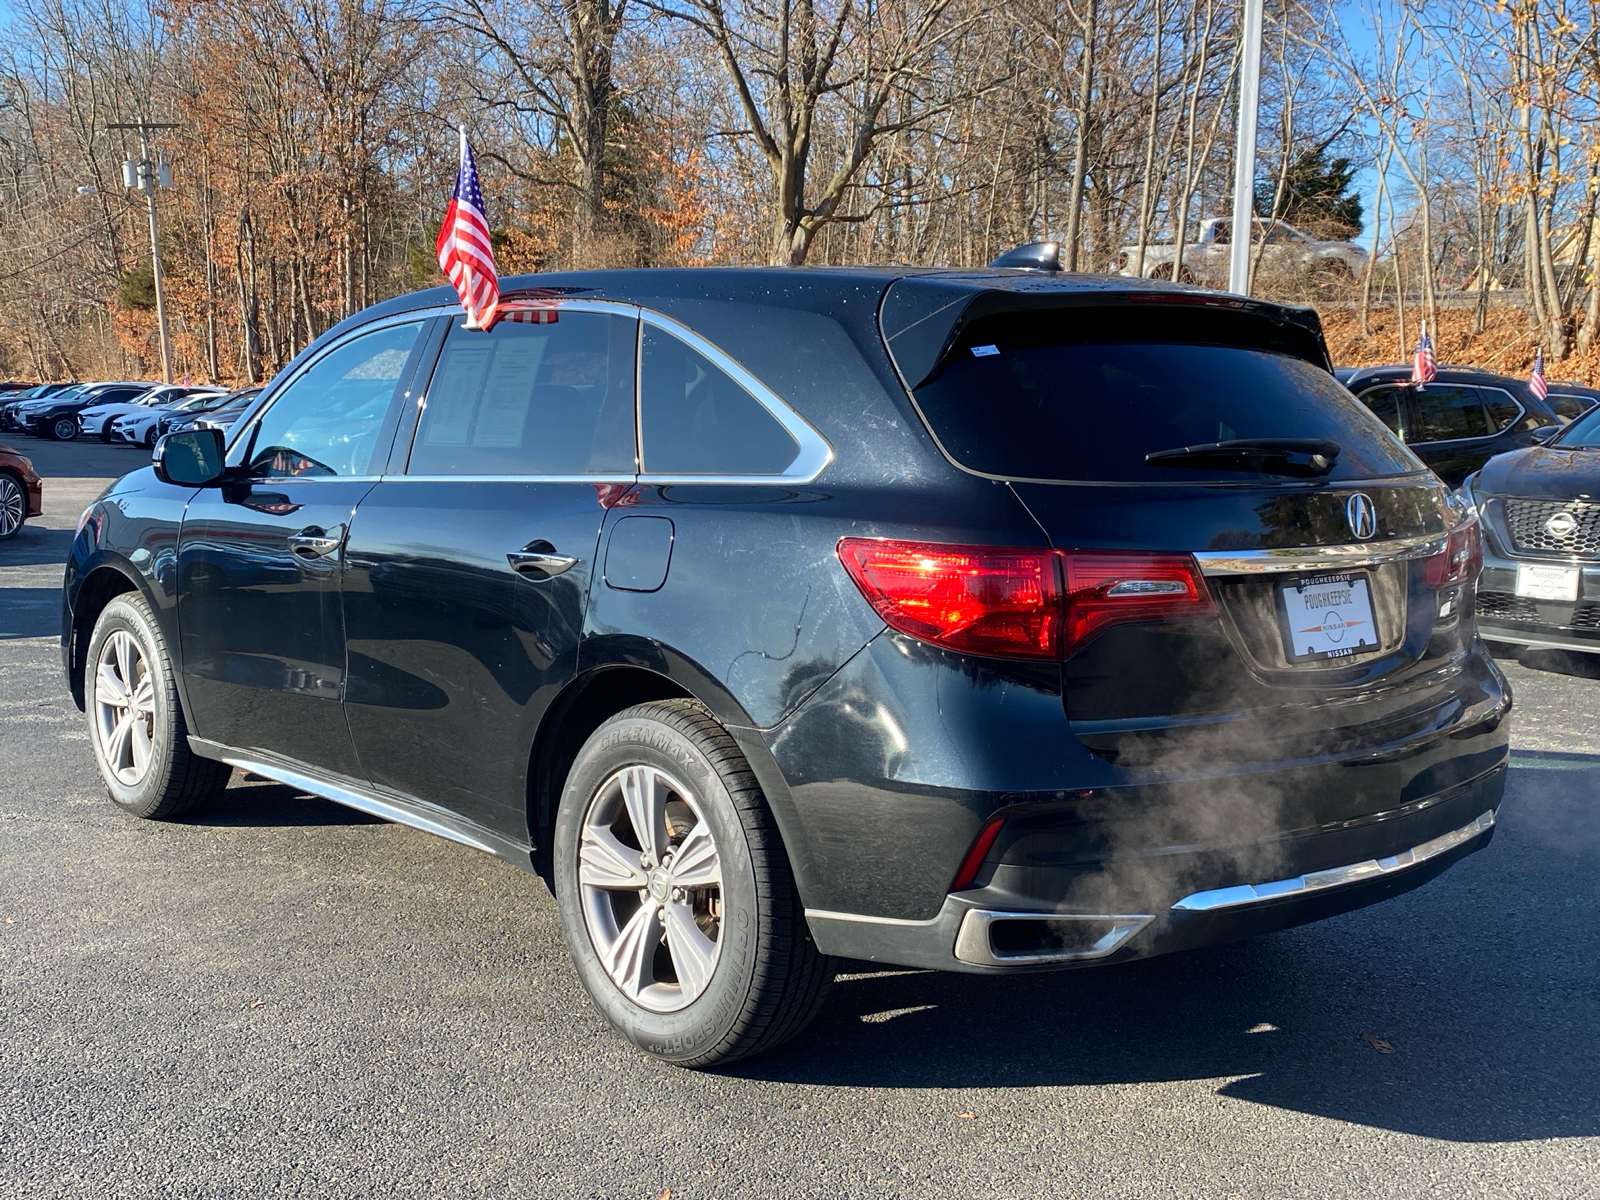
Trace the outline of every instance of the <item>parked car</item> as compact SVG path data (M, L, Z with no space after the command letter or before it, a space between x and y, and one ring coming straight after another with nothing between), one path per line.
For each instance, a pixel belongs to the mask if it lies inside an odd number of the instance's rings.
M27 518L42 515L42 484L29 459L11 446L0 444L0 542L17 536Z
M64 580L63 664L111 798L132 815L174 817L247 770L496 855L552 881L568 949L600 1011L640 1049L685 1066L721 1063L793 1037L815 1013L838 958L987 974L1111 963L1286 927L1369 904L1420 885L1491 839L1507 766L1509 687L1474 632L1477 525L1432 473L1334 380L1315 312L1164 284L1024 271L860 270L600 271L502 280L506 303L535 306L538 318L469 329L448 287L393 299L340 323L288 366L230 429L175 432L93 506L72 547Z
M1348 282L1365 270L1369 253L1351 241L1318 239L1281 220L1257 218L1252 221L1252 240L1257 272L1275 274L1307 273L1319 281L1334 283ZM1229 279L1232 221L1222 217L1202 220L1197 240L1184 244L1182 263L1176 274L1180 282L1225 285ZM1145 246L1142 275L1147 278L1172 279L1178 246L1169 241ZM1123 275L1138 274L1139 252L1137 245L1122 247L1113 260L1112 270Z
M75 393L65 392L40 400L26 403L18 410L22 431L55 440L74 440L79 434L78 414L85 409L99 405L128 401L151 387L148 382L125 381L90 385Z
M200 391L156 406L136 408L113 419L108 440L115 443L128 443L153 447L158 439L158 424L162 418L187 413L198 413L227 394L219 390Z
M20 392L0 400L0 431L15 432L22 430L17 415L22 406L54 396L65 396L80 390L85 385L75 384L46 384Z
M190 412L177 412L161 417L157 423L158 438L168 433L203 427L227 430L250 406L262 389L257 386L229 394L216 403Z
M181 385L157 385L125 401L98 403L80 411L77 416L80 435L100 437L102 441L111 441L111 424L117 417L170 405L190 395L222 395L222 389Z
M1600 402L1600 390L1575 381L1549 380L1547 386L1546 403L1552 412L1564 421L1570 421Z
M1547 402L1538 400L1529 390L1525 381L1472 368L1450 366L1438 368L1436 379L1419 388L1410 383L1411 368L1403 364L1338 370L1335 375L1393 432L1449 485L1455 487L1494 455L1532 446L1553 435L1563 422Z
M1600 653L1600 409L1592 409L1560 431L1547 444L1496 457L1465 481L1461 494L1478 515L1485 534L1484 566L1478 584L1477 611L1481 635L1497 642Z

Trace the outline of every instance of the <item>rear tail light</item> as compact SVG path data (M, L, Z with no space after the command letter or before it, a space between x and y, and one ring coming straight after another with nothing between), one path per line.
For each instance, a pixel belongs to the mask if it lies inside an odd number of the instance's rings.
M1425 560L1425 579L1429 586L1436 588L1464 583L1475 579L1482 565L1482 547L1480 529L1475 516L1458 525L1449 534L1444 551Z
M845 538L838 544L839 557L862 593L889 626L917 638L960 651L1000 657L1055 658L1060 653L1063 607L1058 557L1049 550L1010 549L871 539Z
M838 555L865 597L890 628L949 649L988 656L1062 660L1108 626L1212 616L1217 609L1191 555L1126 551L1054 551L853 538L840 541Z

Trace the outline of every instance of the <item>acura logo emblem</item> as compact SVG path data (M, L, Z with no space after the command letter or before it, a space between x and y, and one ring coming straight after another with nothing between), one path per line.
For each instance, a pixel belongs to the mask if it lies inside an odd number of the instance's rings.
M1370 540L1377 532L1377 518L1375 506L1371 498L1366 493L1356 492L1349 497L1346 507L1346 518L1351 532L1358 541Z
M1553 539L1562 540L1569 538L1576 531L1578 523L1576 518L1571 512L1561 511L1552 515L1545 523L1545 530Z

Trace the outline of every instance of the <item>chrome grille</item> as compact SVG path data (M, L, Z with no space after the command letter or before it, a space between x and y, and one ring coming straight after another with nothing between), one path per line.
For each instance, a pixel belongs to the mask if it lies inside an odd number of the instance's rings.
M1506 525L1516 549L1526 551L1540 551L1574 555L1600 555L1600 504L1582 502L1507 498L1503 502ZM1560 537L1553 534L1546 527L1551 518L1560 513L1569 513L1576 523L1570 534Z

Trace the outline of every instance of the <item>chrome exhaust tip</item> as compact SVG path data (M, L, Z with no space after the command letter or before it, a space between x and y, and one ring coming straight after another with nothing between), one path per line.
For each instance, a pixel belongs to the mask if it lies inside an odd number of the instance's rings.
M965 914L953 950L958 961L981 966L1021 966L1095 960L1112 954L1154 919L1152 914L1051 914L972 910Z

